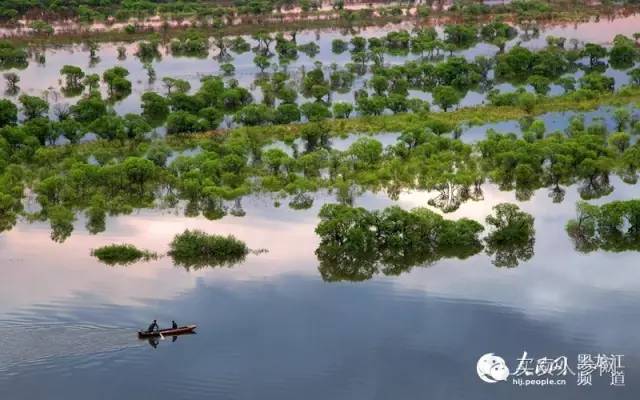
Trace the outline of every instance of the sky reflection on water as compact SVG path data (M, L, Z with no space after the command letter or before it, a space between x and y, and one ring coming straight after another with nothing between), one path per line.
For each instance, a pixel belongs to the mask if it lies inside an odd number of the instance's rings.
M108 217L106 233L90 236L80 216L74 232L63 245L50 241L48 224L22 222L0 236L0 399L82 399L146 398L165 399L412 399L416 398L455 399L638 398L640 351L637 344L640 274L636 253L575 252L563 224L575 216L576 188L568 188L564 202L555 205L542 188L527 202L517 202L514 192L502 192L485 183L483 202L465 202L447 218L467 217L483 221L496 203L510 201L536 217L535 256L514 269L496 268L484 252L464 260L444 259L429 267L416 267L398 276L378 275L366 282L323 283L314 252L320 241L314 232L320 205L335 198L320 192L312 209L301 211L274 207L272 197L243 198L246 218L228 216L218 221L183 217L179 211L140 210L129 216ZM474 373L478 356L493 351L512 363L525 350L537 357L566 355L574 361L577 353L624 353L627 387L613 389L605 378L594 377L594 387L578 388L572 376L564 388L517 388L510 384L484 385ZM248 256L245 263L234 267L188 271L173 265L169 257L125 267L107 267L90 256L90 248L124 242L164 254L172 237L187 228L234 235L255 249L266 248L268 253ZM638 29L638 16L614 21L550 28L548 34L597 42L610 41L617 32L629 35ZM85 53L76 48L55 50L48 54L46 69L31 63L22 80L56 88L58 72L52 65L89 62ZM155 317L166 327L171 319L199 325L198 335L160 342L156 350L134 334ZM216 73L213 60L166 57L156 67L159 78L184 70ZM519 132L517 121L468 128L461 140L476 141L490 127L502 132ZM614 192L591 203L638 198L640 190L613 178ZM356 198L355 204L378 210L394 203L381 193L366 193ZM404 208L425 206L434 193L403 192L396 203ZM571 113L551 113L543 116L548 130L564 129ZM96 71L116 63L115 46L104 46ZM133 95L117 105L118 110L137 111L137 97ZM611 126L610 109L604 108L587 113L587 120L600 116ZM253 69L251 59L236 58L238 71ZM354 137L333 139L336 148L346 148ZM130 50L125 67L141 69ZM327 44L341 33L322 33ZM133 81L139 95L147 83ZM385 143L395 140L395 132L381 137ZM300 42L314 39L308 31ZM320 52L320 60L333 56ZM199 74L186 75L196 82Z
M544 188L520 207L536 216L536 256L514 269L495 268L484 253L465 260L444 260L431 267L417 267L397 277L379 276L361 283L326 283L321 281L314 252L319 242L313 231L319 204L327 197L320 195L313 208L304 212L274 207L267 198L248 198L242 201L248 216L214 221L149 211L108 219L106 234L90 237L78 220L76 232L62 245L49 241L48 225L19 223L15 229L0 236L0 264L4 268L0 289L0 366L0 396L13 398L81 398L97 392L92 398L136 397L175 398L385 398L413 398L426 395L435 398L508 398L550 393L589 398L613 394L606 381L578 392L572 380L566 389L545 391L483 385L475 375L475 359L485 352L495 352L512 361L524 351L541 356L596 352L625 353L628 387L614 391L617 398L635 398L640 354L634 340L638 327L637 313L640 278L635 253L592 253L587 256L575 252L562 226L573 215L577 192L570 188L563 203L553 205ZM243 265L189 272L172 265L170 258L124 267L107 267L89 256L90 248L113 242L128 242L162 253L173 235L187 228L200 228L212 233L232 233L254 248L268 248L269 253L249 257ZM156 317L165 325L172 319L199 325L198 335L160 342L157 350L136 339L134 332ZM469 217L482 221L496 202L515 201L514 194L485 185L485 201L464 203L450 218ZM424 206L432 194L417 191L401 194L398 204L405 208ZM615 192L596 203L638 196L638 189L614 179ZM369 193L357 198L356 203L376 210L392 203L385 195Z
M44 50L46 63L41 65L32 59L25 70L13 70L21 76L20 88L22 93L39 96L45 93L50 102L70 105L76 103L80 96L65 98L61 91L63 84L59 70L65 65L75 65L81 67L85 72L101 74L107 69L117 65L127 68L130 72L129 78L132 83L132 94L114 104L115 111L121 114L141 112L140 97L146 91L166 92L162 82L162 77L172 77L186 80L191 84L191 94L201 86L200 79L204 76L220 73L220 62L212 58L216 51L212 50L204 58L177 56L170 54L167 49L161 46L162 58L151 63L157 74L157 81L149 84L143 64L136 56L137 43L103 43L97 53L100 61L95 65L90 62L88 49L82 44L60 46ZM539 37L522 37L522 34L508 42L507 49L519 43L527 47L537 49L545 47L547 35L567 37L567 47L571 38L576 38L583 42L591 41L609 45L617 34L632 35L640 25L640 16L634 15L610 20L602 19L598 22L589 22L543 26ZM332 52L331 43L334 38L349 40L354 34L345 34L338 29L304 30L297 34L298 44L316 42L321 48L314 59L299 51L298 58L285 68L295 76L299 76L302 68L310 70L318 60L323 61L327 69L332 62L342 67L351 61L349 51L338 55ZM251 89L257 103L262 99L261 89L253 86L258 70L253 61L254 53L247 52L242 54L233 54L233 61L236 71L234 77L243 86ZM454 53L472 61L478 54L492 57L499 51L496 46L481 42L470 48ZM363 37L382 36L389 30L400 29L412 29L414 25L405 23L364 29L357 33ZM362 87L371 74L356 78L349 93L332 93L332 101L353 101L353 91ZM466 106L483 104L487 94L472 90L467 92L460 104ZM393 65L419 58L417 54L397 55L386 54L385 64ZM614 77L617 89L629 82L626 72L608 68L605 75ZM432 102L432 95L427 92L411 90L409 95ZM118 59L118 46L125 46L127 55L124 60ZM560 95L563 89L556 85L552 85L551 95ZM500 84L502 90L512 90L513 86L509 84ZM102 84L102 96L107 96L106 86ZM300 96L298 102L312 101ZM254 45L253 40L247 35L246 39ZM576 78L583 72L578 71ZM440 34L443 27L438 27ZM3 91L2 97L7 97Z

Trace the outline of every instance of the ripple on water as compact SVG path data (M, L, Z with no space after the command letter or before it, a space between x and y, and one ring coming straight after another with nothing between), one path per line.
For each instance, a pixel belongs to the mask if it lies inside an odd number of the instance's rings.
M26 322L2 321L0 327L0 372L11 374L23 367L39 365L45 368L54 366L49 360L65 357L79 357L73 367L88 368L100 363L105 354L131 348L139 347L144 344L133 335L134 329L110 326L57 323L33 324ZM91 358L81 358L90 354Z

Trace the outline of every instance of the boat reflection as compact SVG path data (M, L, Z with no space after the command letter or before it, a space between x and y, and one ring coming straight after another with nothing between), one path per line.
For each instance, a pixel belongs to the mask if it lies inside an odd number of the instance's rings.
M147 339L148 343L152 348L156 349L160 343L162 341L166 341L168 337L160 337L154 336L156 337L150 337ZM179 335L175 335L171 337L171 343L175 343L178 339L178 336L185 336L194 335L197 333L195 332L191 332L189 333L184 333Z

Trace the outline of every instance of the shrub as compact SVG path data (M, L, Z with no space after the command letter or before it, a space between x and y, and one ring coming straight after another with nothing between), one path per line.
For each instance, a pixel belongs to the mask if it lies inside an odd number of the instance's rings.
M244 260L249 251L245 243L230 235L225 237L218 235L210 235L204 232L197 230L187 230L181 234L176 235L170 245L170 250L169 255L173 258L175 265L180 265L188 269L199 269L204 267L231 266Z
M97 258L102 262L108 265L129 265L141 260L155 259L157 256L156 254L145 250L141 250L130 244L113 244L94 249L91 251L91 255Z

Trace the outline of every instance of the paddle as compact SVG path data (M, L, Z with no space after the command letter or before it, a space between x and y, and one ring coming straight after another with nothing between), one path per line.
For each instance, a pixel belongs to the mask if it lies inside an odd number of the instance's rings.
M158 332L162 341L163 340L165 339L163 335L159 330Z

